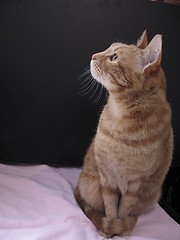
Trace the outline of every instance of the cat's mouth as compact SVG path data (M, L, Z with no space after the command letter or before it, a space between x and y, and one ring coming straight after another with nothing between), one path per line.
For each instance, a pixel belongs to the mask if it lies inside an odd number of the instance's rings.
M102 72L101 69L95 60L91 60L90 67L90 69L92 77L102 84L103 84Z

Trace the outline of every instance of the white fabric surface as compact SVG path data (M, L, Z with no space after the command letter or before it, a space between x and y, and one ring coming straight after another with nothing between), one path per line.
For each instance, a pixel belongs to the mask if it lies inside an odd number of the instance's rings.
M98 234L94 226L77 205L73 193L80 173L80 169L74 168L52 168L45 165L31 166L11 166L0 164L0 240L90 240L105 239ZM117 239L136 240L180 240L180 226L164 212L159 205L156 205L152 211L140 217L133 231L131 236L122 238L115 236L113 240Z

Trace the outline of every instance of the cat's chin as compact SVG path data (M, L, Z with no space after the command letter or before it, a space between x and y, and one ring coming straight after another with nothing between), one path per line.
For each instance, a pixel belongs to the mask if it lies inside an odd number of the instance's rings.
M94 60L91 60L90 65L90 71L93 78L97 81L103 85L103 80L102 82L100 75L99 77L100 73L100 69L96 69L99 68L95 65Z

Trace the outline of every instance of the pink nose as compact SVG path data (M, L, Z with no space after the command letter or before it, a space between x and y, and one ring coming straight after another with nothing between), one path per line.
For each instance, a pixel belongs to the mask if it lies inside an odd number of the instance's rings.
M92 60L96 60L96 55L94 53L92 56Z

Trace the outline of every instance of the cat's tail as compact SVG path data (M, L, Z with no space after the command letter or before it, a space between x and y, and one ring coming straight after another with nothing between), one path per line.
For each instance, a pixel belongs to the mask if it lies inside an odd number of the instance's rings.
M75 196L78 203L88 218L89 218L99 231L101 235L103 235L107 238L111 237L115 235L123 236L128 235L130 234L137 221L138 217L139 216L130 216L126 218L120 219L121 218L115 219L110 219L107 217L102 213L97 210L96 210L86 203L85 200L83 200L79 192L78 187L75 192Z

